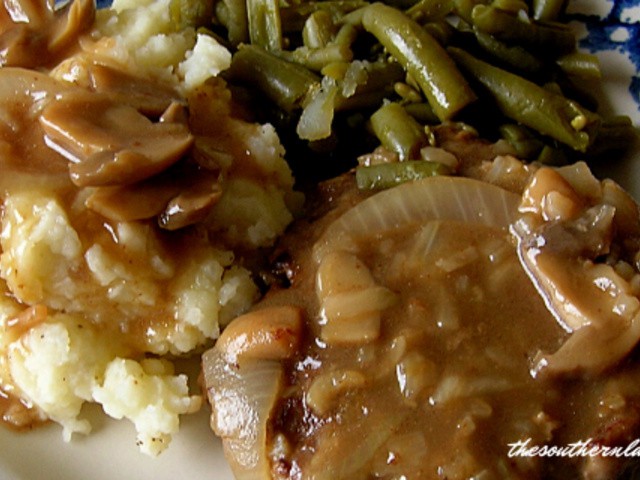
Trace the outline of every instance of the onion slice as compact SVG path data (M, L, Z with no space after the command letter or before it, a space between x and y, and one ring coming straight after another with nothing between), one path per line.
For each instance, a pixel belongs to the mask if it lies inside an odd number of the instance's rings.
M372 240L377 236L391 230L435 220L451 220L505 229L517 219L520 197L499 187L477 180L467 178L442 176L428 178L404 184L381 192L365 200L346 212L330 225L314 247L313 257L318 263L327 252L339 250L357 252L359 243Z
M267 455L267 424L281 388L283 379L283 369L279 361L247 358L240 359L235 363L229 363L224 352L220 349L214 347L203 354L203 373L209 401L212 407L211 426L214 432L223 439L225 454L237 480L266 480L271 479L270 463Z

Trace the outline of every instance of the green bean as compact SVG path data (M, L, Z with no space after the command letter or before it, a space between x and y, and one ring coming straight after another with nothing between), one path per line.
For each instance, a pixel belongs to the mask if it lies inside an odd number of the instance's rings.
M385 163L368 166L361 166L357 167L355 172L357 185L359 189L365 190L384 189L392 187L402 183L438 175L446 175L450 173L450 169L440 163L421 160L412 160L412 161Z
M519 125L511 124L506 124L499 127L500 134L515 150L517 157L524 160L533 160L538 156L544 147L544 143L525 128Z
M415 21L422 22L429 22L442 20L454 10L454 0L419 0L419 1L406 10L406 14Z
M536 20L549 21L557 21L564 9L565 8L566 0L532 0L533 16Z
M385 0L385 4L390 6L399 10L403 10L404 11L414 6L417 0Z
M477 5L486 4L490 0L454 0L454 10L460 19L464 21L468 24L472 24L472 14L473 8Z
M516 14L522 11L526 13L529 11L527 3L522 0L494 0L491 2L491 6L498 9Z
M324 10L330 12L335 21L348 13L368 5L368 2L364 0L327 0L325 1L308 1L300 3L294 2L281 6L280 11L281 19L283 27L283 31L290 32L301 32L308 17L316 11Z
M431 35L442 45L446 45L450 43L456 33L456 29L449 23L445 20L442 21L426 23L424 26L425 30Z
M209 22L213 13L212 8L213 6L210 2L198 0L171 0L169 7L169 13L171 20L171 24L178 30L182 30L188 27L197 27L205 25Z
M261 91L272 101L285 111L289 112L301 108L303 101L312 88L320 82L320 78L302 66L289 62L274 55L257 46L251 45L242 45L234 55L231 66L226 73L234 80L251 85Z
M418 24L398 10L376 2L365 8L362 20L364 28L375 36L380 42L399 62L418 83L437 116L443 121L450 119L466 106L476 100L475 95L454 63L437 41Z
M473 32L480 47L491 56L509 66L510 68L529 73L536 73L541 71L545 67L544 62L530 53L524 47L517 45L509 45L502 42L490 35L482 32L474 27Z
M601 74L598 57L596 55L583 52L578 52L576 51L563 56L557 59L557 63L563 71L568 75L582 78L601 79Z
M545 83L541 85L544 89L550 92L561 96L563 95L563 91L560 85L555 81L551 81Z
M324 47L316 48L300 47L292 51L282 51L276 52L276 55L287 60L304 66L312 70L320 72L326 66L333 63L342 62L349 62L353 59L353 54L349 46L333 43Z
M420 123L423 124L437 124L439 120L428 103L423 102L421 103L411 103L404 105L405 111Z
M340 20L341 23L351 25L360 28L362 25L362 20L364 12L369 5L368 3L362 7L352 11L342 16Z
M335 25L334 25L331 13L325 10L319 10L310 15L304 25L302 32L302 36L304 45L309 48L319 48L326 47L329 43L334 35Z
M640 133L637 127L633 125L631 120L628 116L619 115L604 119L597 133L595 140L588 153L593 156L598 156L609 151L624 151L638 146L638 142L640 139Z
M595 112L598 111L599 106L598 91L594 90L595 82L591 81L591 79L583 79L579 77L557 74L556 77L556 81L559 87L565 96L574 100L587 109Z
M357 28L350 24L343 24L339 29L334 38L334 43L342 45L347 45L351 46L357 38L358 33Z
M539 86L528 80L479 60L461 49L450 47L449 52L463 68L487 89L501 112L506 116L541 133L557 140L580 152L585 152L593 139L593 133L599 122L599 116L587 110L575 102Z
M373 114L370 119L372 128L376 136L384 147L398 154L401 161L416 159L419 154L419 150L428 143L424 128L412 117L408 114L400 104L396 103L386 103Z
M274 51L282 49L282 33L281 20L278 0L246 0L247 4L248 24L250 40L252 44Z
M576 47L576 40L572 31L564 25L552 24L544 24L533 21L524 21L517 15L487 5L476 5L472 11L472 22L480 31L494 36L499 40L520 45L535 52L540 55L549 56L554 58L574 51Z
M566 154L562 149L556 148L550 145L544 145L537 158L536 161L544 165L553 166L560 166L568 164L568 158Z
M396 82L393 86L395 93L405 101L412 103L417 103L421 102L422 98L420 93L411 86L403 82Z

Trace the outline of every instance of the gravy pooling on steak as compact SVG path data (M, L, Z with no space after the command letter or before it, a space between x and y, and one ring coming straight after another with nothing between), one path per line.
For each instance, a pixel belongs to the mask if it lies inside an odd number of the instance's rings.
M287 272L291 287L273 289L249 316L256 316L223 333L218 345L204 356L205 379L213 409L212 428L223 437L226 451L237 476L249 471L257 478L336 479L343 478L483 478L615 478L634 457L528 455L523 447L544 446L566 447L580 442L589 447L627 447L638 435L639 372L630 349L609 352L614 363L591 368L589 343L583 343L581 352L571 352L580 329L566 330L521 264L511 227L521 216L521 196L471 179L424 179L437 194L472 188L496 190L505 211L491 218L483 205L459 207L470 213L464 220L440 211L432 221L407 221L413 216L399 207L390 214L386 209L397 195L386 192L369 197L353 188L353 179L348 175L324 185L317 201L319 215L294 227L277 253L281 270ZM632 297L637 297L638 269L627 247L634 242L629 236L617 238L614 225L606 231L592 231L607 246L592 260L574 253L577 265L609 267L609 278L617 278L626 267ZM265 361L275 365L269 399L253 402L251 386L229 387ZM568 371L541 368L538 362L548 354L569 351L575 362ZM368 231L353 212L382 194L378 211L367 219L379 226ZM594 178L580 165L561 173L579 191ZM582 203L580 209L608 203L619 212L629 211L630 198L616 202L605 194ZM283 306L296 306L305 325L277 322ZM466 169L489 179L494 165L477 162ZM251 423L265 423L251 442L243 434ZM620 328L633 346L637 342L632 324ZM568 218L546 218L558 228L570 229ZM552 194L545 208L560 212L567 205L560 200L551 208ZM231 390L239 401L220 401ZM580 305L579 299L566 298L567 305ZM638 224L637 209L627 218ZM616 327L611 323L600 332L612 332ZM548 192L556 192L553 182L547 183ZM401 189L418 191L415 186L405 185ZM526 176L537 177L534 167ZM440 191L438 183L450 183Z

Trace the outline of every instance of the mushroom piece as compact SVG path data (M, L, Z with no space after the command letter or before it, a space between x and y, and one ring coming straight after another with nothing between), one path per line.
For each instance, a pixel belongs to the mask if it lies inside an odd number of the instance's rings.
M175 163L188 152L193 142L193 138L187 126L182 123L159 122L154 123L131 106L115 102L107 96L83 91L78 91L61 97L47 106L41 115L40 120L50 146L72 162L69 168L72 181L78 186L126 185L140 181L162 172Z
M108 93L116 102L127 104L135 108L143 114L151 116L158 116L175 104L174 108L182 104L179 96L171 86L164 85L157 80L152 80L132 75L106 65L94 64L88 67L89 78L91 83L90 88L94 91L101 93Z
M114 102L129 105L150 118L160 117L166 111L170 109L173 103L184 108L185 102L171 85L165 84L159 79L152 79L136 75L122 70L122 67L114 64L103 63L105 59L96 59L93 55L80 53L64 60L52 69L49 75L93 92L108 95Z
M171 200L159 217L158 222L159 226L167 230L176 230L203 221L218 202L222 195L222 189L219 183L215 182L202 182L200 185L182 192Z
M91 192L85 201L86 207L115 222L149 219L158 216L159 227L169 230L176 230L196 223L204 219L222 195L222 189L216 172L205 171L185 164L180 164L160 174L134 184L91 188Z
M622 237L616 226L619 222L618 212L624 214L626 220L640 225L640 210L633 200L620 189L613 189L606 183L594 200L580 194L559 171L544 167L540 169L533 177L523 195L520 219L511 226L518 243L518 253L523 266L551 312L560 324L571 335L554 354L540 354L532 371L534 375L545 373L557 374L598 373L614 365L624 358L640 340L640 301L635 294L628 277L624 278L614 268L614 255L626 254L633 258L634 252L627 252L624 243L629 243L629 238ZM607 195L602 192L616 192Z
M118 222L142 220L152 218L164 211L168 202L180 193L180 186L169 176L160 175L138 183L129 185L104 187L95 188L85 201L85 206L110 220Z
M53 12L53 20L49 32L48 48L50 52L59 52L66 48L74 42L80 34L89 28L93 23L95 15L95 2L92 0L75 0L60 9Z
M92 25L95 15L95 3L91 0L76 0L57 10L53 2L49 2L45 0L19 1L4 0L0 6L0 66L16 66L30 68L55 63L57 59L61 55L77 41L78 37Z
M216 343L216 348L222 351L228 363L236 363L244 358L249 358L261 360L284 360L293 357L299 346L302 334L302 308L287 305L267 307L249 312L234 319L223 332Z

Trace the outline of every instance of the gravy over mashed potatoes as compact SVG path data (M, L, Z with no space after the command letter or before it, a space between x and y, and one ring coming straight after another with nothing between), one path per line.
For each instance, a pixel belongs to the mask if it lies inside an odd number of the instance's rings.
M178 428L179 415L195 412L203 404L199 392L191 391L187 376L176 372L174 360L203 350L219 333L220 327L252 305L259 292L247 266L261 248L269 246L291 221L297 199L290 170L283 158L284 151L272 126L253 123L234 107L224 81L212 78L229 65L230 53L210 36L196 34L189 18L173 19L167 1L114 1L112 8L96 12L92 2L78 0L57 11L45 4L0 6L0 33L4 41L0 73L0 406L5 423L22 429L50 419L60 424L66 441L76 432L88 433L91 427L81 414L84 402L96 402L113 418L128 418L137 428L139 449L154 456L162 451Z

